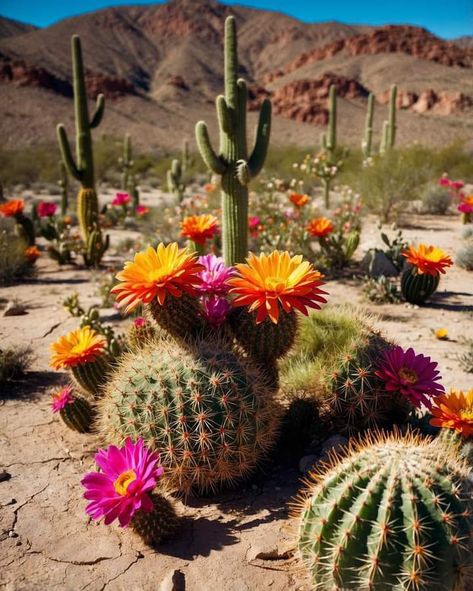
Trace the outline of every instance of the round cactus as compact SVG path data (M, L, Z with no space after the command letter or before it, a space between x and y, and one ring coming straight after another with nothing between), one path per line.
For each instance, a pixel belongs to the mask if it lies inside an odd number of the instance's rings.
M138 534L147 545L153 548L158 546L172 536L179 525L179 519L171 502L165 497L155 492L149 495L155 508L150 512L139 511L132 517L131 526L134 532Z
M109 377L110 367L110 360L106 355L102 355L93 361L87 362L73 366L71 369L74 379L84 390L95 396L99 396L101 387L106 383Z
M416 267L409 267L402 273L401 280L401 289L403 296L407 302L414 304L422 304L437 290L440 279L440 275L420 274L418 273Z
M364 589L375 591L459 591L473 588L473 545L471 535L471 494L466 465L458 459L454 449L410 434L405 437L395 434L370 439L354 447L346 458L325 469L318 475L312 474L308 490L299 500L298 548L316 590Z
M72 400L62 408L60 409L59 414L62 420L68 428L69 428L80 433L89 433L91 429L96 416L96 412L93 406L85 398L75 395L71 396Z
M135 441L140 436L149 447L158 451L170 484L186 494L195 489L202 492L215 489L247 476L263 458L275 440L278 423L278 414L261 373L246 360L239 358L220 341L208 341L196 340L185 347L157 342L124 356L101 401L101 431L108 442L120 443L129 436Z

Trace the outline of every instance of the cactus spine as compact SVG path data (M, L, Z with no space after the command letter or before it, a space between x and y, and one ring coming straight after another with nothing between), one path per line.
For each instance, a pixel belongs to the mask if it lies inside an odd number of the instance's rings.
M377 591L457 591L471 589L473 560L471 530L471 487L468 481L468 469L452 449L411 434L405 436L393 435L373 437L352 448L347 458L338 461L318 475L312 475L306 495L299 499L298 507L300 512L298 547L310 575L313 587L321 591L355 589Z
M257 129L255 147L248 158L246 125L247 86L244 80L238 78L237 38L235 18L231 16L225 20L225 39L224 43L225 67L225 96L219 95L216 100L216 107L220 130L220 147L218 155L211 145L206 124L202 121L198 122L196 128L196 137L199 150L204 161L212 172L221 176L222 196L222 234L224 259L227 266L244 261L248 251L248 183L258 175L264 164L269 142L271 122L271 102L265 98L262 105Z
M95 416L95 410L89 402L85 398L75 395L73 401L65 405L59 412L60 417L67 427L80 433L87 433L91 431Z
M367 114L366 116L364 136L362 142L362 148L363 154L365 158L369 158L372 154L373 123L375 102L374 101L374 94L370 93L368 97Z
M203 492L216 489L246 477L255 467L274 442L278 420L273 401L263 383L261 374L247 359L238 357L220 340L196 340L183 346L157 341L131 354L125 354L101 401L100 423L102 434L109 440L120 444L127 437L134 439L142 437L146 445L158 451L169 484L186 495L193 489Z
M401 288L402 294L406 301L413 304L422 304L437 290L440 279L440 275L421 274L417 272L417 268L413 266L408 266L403 272L401 276Z
M103 239L99 224L99 209L97 195L95 191L95 184L92 141L91 130L98 127L103 117L105 102L103 94L98 95L93 116L89 119L88 104L80 38L74 34L71 39L73 70L74 105L75 113L76 135L76 160L74 160L64 124L58 124L57 129L58 140L63 160L70 174L81 183L81 189L78 196L78 217L85 248L84 260L87 266L98 265L108 245L109 238ZM95 242L93 246L89 244L91 239Z
M59 162L60 179L58 181L58 185L61 191L61 198L60 207L61 215L64 216L67 214L68 206L68 197L69 185L68 178L67 169L63 161L61 159Z
M154 492L149 495L155 508L150 512L146 512L139 510L133 517L131 523L131 527L135 533L139 535L144 542L150 547L155 548L172 536L179 525L179 519L172 504L167 498L156 492Z
M391 85L388 111L388 120L383 122L382 139L380 149L380 153L383 154L388 150L394 148L396 139L396 133L397 129L396 118L397 85Z

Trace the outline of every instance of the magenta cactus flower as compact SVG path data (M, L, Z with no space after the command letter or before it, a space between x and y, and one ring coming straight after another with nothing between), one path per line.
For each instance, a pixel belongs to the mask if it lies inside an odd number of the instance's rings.
M67 386L52 395L52 401L51 405L53 413L57 413L67 406L66 405L73 403L75 399L72 393L72 388L69 386Z
M147 323L147 320L143 317L140 316L140 317L135 318L133 322L135 328L139 329L144 327Z
M203 297L202 302L203 314L208 323L213 326L220 326L226 319L231 307L230 303L223 297L209 296L211 297Z
M444 394L444 386L437 381L441 380L440 372L436 369L438 364L422 354L416 354L412 347L405 351L399 346L395 346L384 353L378 366L377 376L384 382L386 390L392 392L398 392L406 397L414 406L419 407L423 404L430 409L432 405L431 398Z
M228 293L229 287L227 281L233 276L234 270L233 268L225 266L223 259L212 254L199 257L199 263L203 265L205 269L199 273L202 283L199 287L199 291L206 296L214 296L219 297L224 296Z
M126 205L130 202L130 195L127 193L122 193L118 192L115 196L111 203L115 206L122 206L122 207Z
M154 506L149 494L156 486L158 479L163 475L164 469L158 465L159 455L145 447L142 439L138 439L135 444L128 437L123 447L109 446L107 450L100 449L95 456L95 460L101 471L86 474L81 482L85 489L84 498L90 501L86 508L86 512L95 520L100 520L103 516L106 526L117 518L121 527L128 526L135 513L139 510L146 512L153 512Z
M36 210L37 214L40 218L47 217L51 217L55 215L57 209L57 205L54 203L42 201L36 206Z

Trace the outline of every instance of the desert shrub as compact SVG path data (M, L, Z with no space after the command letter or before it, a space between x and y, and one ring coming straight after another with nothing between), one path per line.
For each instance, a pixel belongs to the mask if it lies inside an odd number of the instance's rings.
M12 347L0 348L0 384L17 379L26 373L34 357L30 347L26 346L18 346L16 347Z
M364 280L363 292L369 301L376 304L391 303L399 303L402 299L400 290L398 286L398 281L389 277L382 275L378 277L365 277Z
M422 194L422 202L424 211L431 214L444 215L448 210L452 202L452 198L451 195L447 189L437 184L428 184L425 188Z
M473 339L463 339L463 343L465 344L466 348L465 353L459 355L459 359L460 365L465 371L469 373L473 373Z
M457 253L456 260L456 264L461 267L469 271L473 271L473 240L465 242L465 245L460 248Z
M14 282L14 280L26 275L31 272L32 267L28 262L25 253L27 246L26 242L14 233L12 220L0 218L0 285L4 285L8 283Z
M463 230L462 234L462 238L465 240L473 240L473 225L467 225Z
M388 221L397 214L405 203L418 198L421 189L432 175L432 167L426 156L426 149L420 146L414 146L401 150L391 150L382 156L377 156L367 161L354 181L357 192L361 194L362 201L369 210L381 216L384 222Z

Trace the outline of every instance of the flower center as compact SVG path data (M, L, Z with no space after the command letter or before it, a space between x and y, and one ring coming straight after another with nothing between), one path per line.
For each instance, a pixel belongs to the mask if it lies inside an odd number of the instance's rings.
M400 378L404 381L409 384L413 384L417 383L418 379L418 376L416 372L410 368L409 368L404 367L399 370L398 374Z
M124 472L118 476L114 483L114 488L117 493L122 496L126 496L129 485L137 478L136 474L133 470L129 470Z
M166 271L165 273L162 269L154 269L148 272L148 281L151 283L160 283L166 275Z
M264 280L266 290L269 291L278 293L284 290L286 286L286 282L279 277L269 277Z
M85 344L81 341L80 341L71 348L71 354L79 354L83 353L86 348L87 348Z

